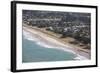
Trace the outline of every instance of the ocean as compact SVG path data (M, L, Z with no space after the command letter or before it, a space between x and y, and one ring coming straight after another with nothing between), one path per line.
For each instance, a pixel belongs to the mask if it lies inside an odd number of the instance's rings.
M39 38L34 37L29 33L25 31L23 31L23 35L22 38L23 36L22 41L22 63L38 62L43 62L58 61L64 61L75 60L73 59L77 56L75 54L69 51L68 52L61 49L59 48L61 47L54 47L50 45L46 45L46 43L42 43L42 41L40 40L37 39Z

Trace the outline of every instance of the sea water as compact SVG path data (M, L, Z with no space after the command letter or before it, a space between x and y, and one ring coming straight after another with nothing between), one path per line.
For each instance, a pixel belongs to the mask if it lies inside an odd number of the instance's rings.
M63 50L59 48L58 49L54 47L48 47L44 45L44 47L42 44L42 46L39 44L37 44L36 38L31 38L33 37L28 35L28 37L26 37L26 34L25 36L23 32L22 45L22 61L23 63L38 62L42 62L57 61L62 61L75 60L73 59L77 56L73 53L68 51L68 52ZM29 38L33 40L31 40L27 39Z

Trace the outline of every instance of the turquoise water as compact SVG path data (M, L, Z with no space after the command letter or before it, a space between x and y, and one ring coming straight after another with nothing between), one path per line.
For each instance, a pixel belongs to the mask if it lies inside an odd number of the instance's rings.
M68 52L61 50L53 48L48 48L41 46L37 44L36 43L35 41L31 41L23 37L22 42L23 40L22 47L22 61L23 63L34 62L42 62L55 61L59 61L72 60L76 57L75 54L74 54L70 52Z

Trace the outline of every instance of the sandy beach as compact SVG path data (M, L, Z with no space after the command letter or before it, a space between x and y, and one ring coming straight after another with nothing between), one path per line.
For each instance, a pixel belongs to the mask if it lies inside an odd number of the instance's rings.
M83 60L84 59L85 60L90 59L90 51L88 50L81 49L80 47L74 46L70 44L66 43L62 40L51 35L49 35L45 33L40 30L39 30L34 27L23 25L23 30L29 32L32 36L37 38L43 42L42 44L45 43L47 44L46 47L51 47L47 45L52 45L53 47L58 48L59 47L60 48L61 46L61 50L67 51L68 53L68 51L73 53L77 55L78 56L74 59L79 60Z

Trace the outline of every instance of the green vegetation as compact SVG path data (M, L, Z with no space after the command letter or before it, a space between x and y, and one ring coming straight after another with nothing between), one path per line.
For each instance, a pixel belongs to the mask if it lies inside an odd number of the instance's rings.
M44 28L48 31L54 32L55 33L63 35L61 37L61 38L70 37L74 38L78 41L84 44L91 44L91 38L90 34L91 36L90 32L91 34L90 29L90 19L91 15L88 13L82 13L66 12L60 12L54 11L56 12L50 11L37 11L27 10L23 10L23 23L27 24L28 25L34 26L40 28Z

